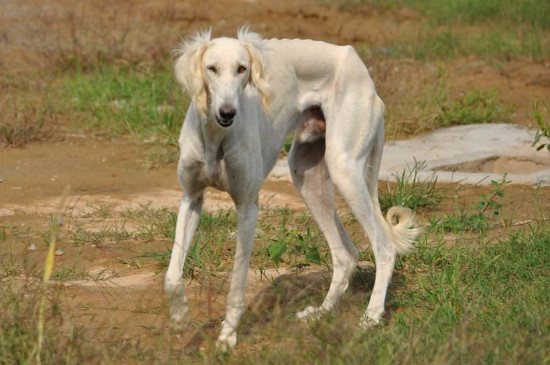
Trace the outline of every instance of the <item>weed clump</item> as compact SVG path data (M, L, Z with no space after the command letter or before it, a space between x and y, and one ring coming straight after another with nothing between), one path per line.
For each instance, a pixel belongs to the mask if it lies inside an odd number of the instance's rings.
M51 114L35 108L21 110L12 110L0 116L0 147L21 147L31 142L37 141L43 138L46 134L44 126L50 123L53 119Z
M433 175L424 178L419 175L420 171L425 168L425 163L416 161L414 166L408 169L403 170L397 177L397 182L393 190L388 185L388 191L383 193L379 197L380 206L382 210L386 210L393 206L401 206L410 208L416 210L421 207L431 209L436 208L445 197L445 190L437 186L437 177Z
M439 125L445 127L454 125L477 124L483 124L495 122L509 122L511 109L506 107L497 101L497 91L493 89L486 91L482 91L476 90L468 92L460 99L454 102L442 106L439 114L436 118Z
M465 211L463 206L458 213L454 215L446 215L432 222L430 226L431 230L440 230L444 232L449 232L458 233L466 231L479 233L486 232L490 227L492 219L501 218L503 205L501 200L505 195L503 187L510 182L506 178L506 174L504 174L501 180L491 180L492 187L490 195L483 194L477 204L476 203L471 211Z
M544 137L548 140L550 140L550 124L543 116L541 111L540 111L537 103L533 103L533 108L534 118L540 128L537 132L535 136L533 141L532 146L536 146L536 150L539 151L545 148L550 152L550 143L545 142L540 143L541 138ZM548 105L544 103L545 108L549 117L550 117L550 109Z

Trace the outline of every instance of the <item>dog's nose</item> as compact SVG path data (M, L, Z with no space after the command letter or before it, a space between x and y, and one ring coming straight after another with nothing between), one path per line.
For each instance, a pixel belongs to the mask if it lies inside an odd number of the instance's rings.
M221 119L228 121L233 120L236 114L236 109L232 106L225 104L221 106L219 111Z

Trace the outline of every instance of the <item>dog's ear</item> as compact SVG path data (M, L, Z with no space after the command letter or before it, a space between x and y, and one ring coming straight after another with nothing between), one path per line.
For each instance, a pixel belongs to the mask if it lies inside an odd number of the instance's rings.
M257 89L261 97L263 108L268 113L270 105L271 91L266 72L267 62L268 61L265 54L266 47L261 36L259 34L249 31L249 28L245 26L239 29L238 34L238 39L241 41L248 52L250 59L250 74L249 83Z
M175 53L178 55L175 65L175 74L177 80L190 96L195 106L195 109L204 117L207 111L207 90L201 65L203 56L210 42L211 36L211 29L197 33L192 39L182 42Z

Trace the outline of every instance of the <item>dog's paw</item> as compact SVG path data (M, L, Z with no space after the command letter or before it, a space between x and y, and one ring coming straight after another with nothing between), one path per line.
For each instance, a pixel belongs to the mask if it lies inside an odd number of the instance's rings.
M327 312L322 307L318 307L308 306L303 310L301 311L296 313L296 318L301 321L303 322L314 321L319 319Z
M186 329L189 325L191 321L191 317L187 301L185 296L182 292L175 295L171 295L169 299L169 308L170 324L173 330L182 330Z
M235 348L237 341L237 337L236 332L234 332L228 336L222 338L222 336L219 337L216 342L216 347L218 351L223 352L229 352Z
M191 316L189 311L187 307L181 307L174 308L170 310L170 325L173 330L179 331L184 330L188 327L191 322Z
M381 325L379 320L377 321L365 315L361 316L360 325L363 329L368 330L372 329Z

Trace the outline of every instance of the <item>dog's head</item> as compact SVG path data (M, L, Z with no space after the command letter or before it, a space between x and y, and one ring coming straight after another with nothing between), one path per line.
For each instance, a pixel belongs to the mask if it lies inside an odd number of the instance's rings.
M221 38L211 39L211 30L196 34L191 40L183 42L178 52L179 56L175 65L176 78L179 82L190 95L197 111L203 117L209 115L214 117L220 126L225 127L231 126L239 110L239 97L247 85L251 85L257 89L261 97L263 108L267 111L269 107L270 90L265 71L266 64L263 41L260 35L248 31L248 28L244 27L239 30L237 39L229 38Z

